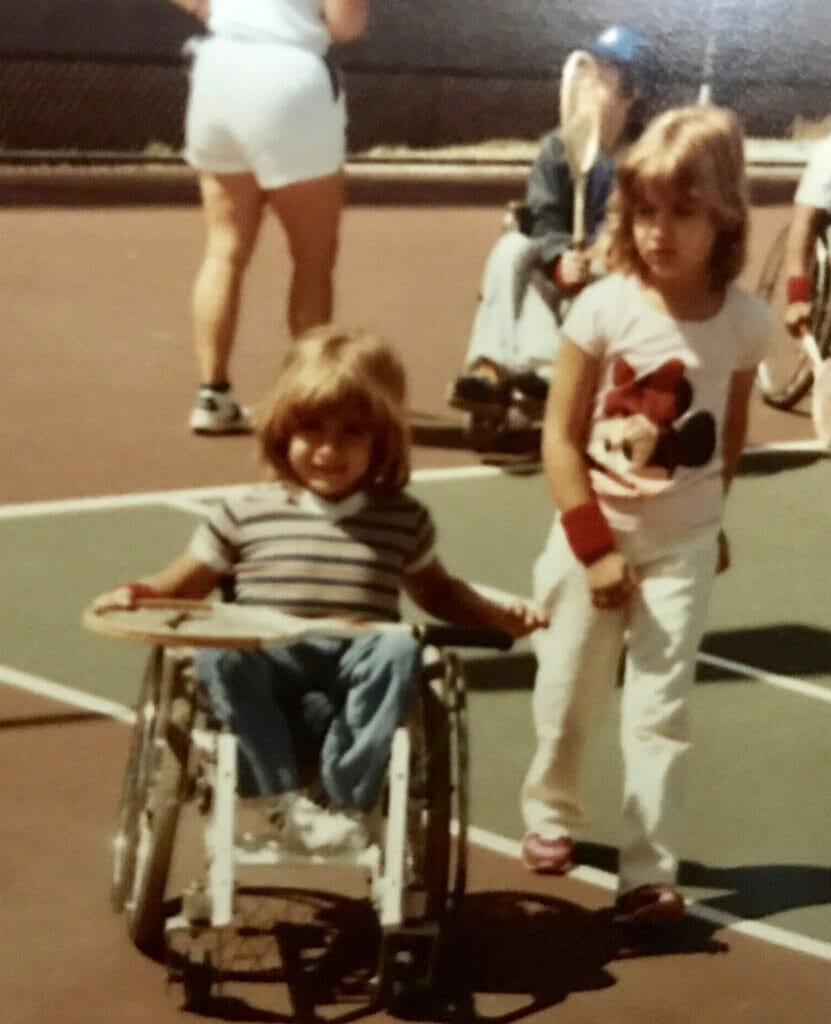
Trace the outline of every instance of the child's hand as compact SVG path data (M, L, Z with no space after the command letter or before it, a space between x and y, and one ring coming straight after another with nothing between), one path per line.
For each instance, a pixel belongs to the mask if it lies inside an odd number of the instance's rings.
M799 338L803 332L810 329L812 314L811 304L808 302L798 301L790 303L786 306L784 320L786 328L794 337Z
M554 280L557 285L567 291L579 289L591 279L591 262L589 254L585 250L568 249L559 257L554 266Z
M519 638L527 635L537 629L545 627L549 624L549 617L547 613L529 601L518 599L499 607L498 618L502 620L493 624L499 628L503 629L515 638Z
M101 613L111 610L118 609L132 610L136 607L137 601L143 598L158 596L158 591L146 584L139 582L129 582L121 585L113 590L103 593L93 600L92 607L94 612Z
M629 599L639 588L640 583L636 573L623 554L615 549L588 566L586 570L588 583L593 603L597 608L608 609L620 608L625 605Z

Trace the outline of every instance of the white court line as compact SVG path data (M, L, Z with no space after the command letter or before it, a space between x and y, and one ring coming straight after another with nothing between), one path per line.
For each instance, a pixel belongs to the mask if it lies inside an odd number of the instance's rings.
M831 689L790 677L768 672L734 661L705 653L699 652L697 660L704 663L733 672L769 685L813 699L831 703Z
M831 961L831 944L794 933L757 921L748 921L693 901L687 907L691 915L708 920L722 927L777 946ZM37 695L100 714L127 724L133 724L136 712L125 706L0 664L0 682L4 682ZM515 860L520 858L521 846L519 842L474 826L468 829L468 838L472 844ZM612 892L616 886L616 876L588 866L581 866L570 872L569 877Z
M124 705L27 673L0 664L0 683L5 683L28 692L102 715L131 725L135 719L135 712Z
M79 513L162 504L178 505L182 501L187 511L192 511L189 502L202 502L241 492L249 488L249 484L209 486L198 488L118 495L110 495L26 503L14 503L0 506L0 520L50 515ZM468 479L487 478L505 475L507 470L498 466L475 465L475 466L415 470L411 477L414 483L449 482ZM746 448L746 454L756 454L768 452L785 452L828 453L828 449L817 440L807 440L776 443Z
M692 916L709 921L724 928L770 944L831 962L831 943L794 933L760 921L747 920L711 907L705 904L692 901L687 903L687 912ZM476 846L518 860L521 854L521 846L519 842L479 828L471 827L468 831L469 840ZM589 866L580 866L569 872L568 877L605 890L614 891L617 885L617 876Z
M67 514L135 508L158 504L179 505L193 511L192 503L204 502L247 491L256 481L245 484L210 486L198 488L118 495L11 504L0 506L0 520L63 514ZM451 482L465 479L486 478L504 475L501 467L481 466L420 470L411 474L414 483Z

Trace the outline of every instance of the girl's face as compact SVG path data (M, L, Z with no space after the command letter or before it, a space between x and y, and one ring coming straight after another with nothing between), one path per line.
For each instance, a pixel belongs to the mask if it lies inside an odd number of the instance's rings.
M696 286L709 281L713 248L717 235L716 225L709 209L704 203L670 188L652 185L647 187L635 204L632 223L633 239L640 259L647 272L650 283L659 288L685 284Z
M288 462L302 486L325 500L332 501L343 499L361 488L369 472L373 445L371 431L357 413L345 413L340 415L323 414L306 416L295 427L288 445Z

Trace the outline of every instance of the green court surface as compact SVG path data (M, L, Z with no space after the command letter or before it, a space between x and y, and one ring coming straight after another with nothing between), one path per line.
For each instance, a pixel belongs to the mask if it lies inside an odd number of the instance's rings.
M717 583L692 703L694 721L689 826L682 880L704 905L736 917L762 921L819 944L831 959L831 817L827 812L828 766L831 762L831 643L826 543L831 487L831 460L809 449L785 449L748 454L735 483L726 521L735 564ZM0 508L0 557L5 568L0 587L4 626L0 678L33 688L51 682L128 706L133 701L145 652L142 645L103 639L83 632L78 624L82 608L99 590L162 564L184 545L205 502L216 499L214 491L199 491ZM482 469L418 474L412 489L430 504L439 526L439 549L449 569L471 580L523 594L529 591L531 566L549 527L552 506L542 474L513 475ZM535 666L526 640L507 655L468 655L473 823L492 836L515 840L522 834L516 796L531 752L530 693ZM615 700L607 720L592 739L587 764L587 800L592 819L583 861L606 872L614 870L619 780Z

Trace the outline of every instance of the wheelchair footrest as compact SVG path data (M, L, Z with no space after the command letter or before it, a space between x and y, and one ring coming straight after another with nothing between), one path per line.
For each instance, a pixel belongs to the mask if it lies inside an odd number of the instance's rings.
M418 1001L434 992L437 979L437 967L443 931L439 922L428 922L423 924L398 926L384 931L381 947L379 970L380 996L386 1006L399 1008L412 1000Z

